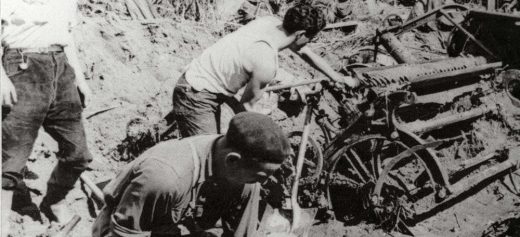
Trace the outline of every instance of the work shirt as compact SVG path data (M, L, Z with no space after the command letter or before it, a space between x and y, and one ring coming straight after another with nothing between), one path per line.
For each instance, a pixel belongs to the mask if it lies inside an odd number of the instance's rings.
M93 237L108 236L152 236L157 235L172 236L181 235L176 224L182 224L188 228L192 234L207 229L212 228L218 219L222 217L224 230L231 234L239 223L241 215L237 215L245 205L250 191L242 187L231 186L224 181L213 179L212 174L212 147L220 135L203 135L183 139L166 141L158 144L148 150L122 170L104 189L106 205L94 224Z
M272 58L275 62L275 71L278 67L278 50L275 44L268 39L268 32L279 25L281 25L281 21L274 17L263 17L255 20L240 28L236 31L226 36L213 45L208 48L188 65L185 74L187 82L197 91L206 90L213 93L223 94L227 96L233 96L243 87L249 82L251 76L244 66L244 61L245 55L254 43L262 42L267 44L271 48ZM273 78L277 75L274 73Z
M77 0L0 0L0 14L2 22L2 32L1 39L2 47L19 48L39 48L48 47L52 45L58 45L65 46L72 42L72 36L70 32L71 27L76 25Z

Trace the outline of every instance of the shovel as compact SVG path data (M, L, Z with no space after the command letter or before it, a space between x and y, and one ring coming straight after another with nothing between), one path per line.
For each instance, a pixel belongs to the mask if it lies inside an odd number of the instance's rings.
M302 137L300 146L299 147L298 155L296 165L296 172L294 181L292 186L291 193L291 200L292 216L291 227L290 232L296 234L303 236L307 236L308 228L311 226L317 211L317 208L309 208L303 209L299 206L298 201L298 194L299 182L301 175L303 167L308 140L308 137L310 133L310 126L312 114L312 109L308 103L304 108L305 117Z
M291 188L290 210L280 210L271 208L269 204L259 224L259 230L255 236L268 237L286 237L307 236L309 228L313 223L318 208L301 208L298 203L298 196L299 180L301 177L305 156L306 147L308 143L308 137L310 133L310 125L312 113L311 105L307 104L304 108L303 113L305 114L305 118L302 138L296 162L296 167L295 178Z

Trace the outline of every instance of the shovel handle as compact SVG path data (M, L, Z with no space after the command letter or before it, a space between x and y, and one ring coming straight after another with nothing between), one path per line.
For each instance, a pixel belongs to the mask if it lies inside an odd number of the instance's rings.
M85 172L82 174L81 174L80 178L89 188L92 192L92 193L98 200L103 201L104 201L104 195L101 189L87 176Z
M298 225L300 221L301 217L301 211L297 199L299 183L299 180L301 176L304 161L305 157L305 152L307 147L309 132L310 134L310 123L312 114L312 110L308 104L304 109L305 117L305 122L303 130L302 139L300 144L299 149L296 166L296 173L295 177L291 191L291 198L292 214L293 216L291 226L291 232L293 232Z
M62 230L52 237L65 237L69 235L70 233L81 219L81 217L77 215L73 215L75 216L64 226Z

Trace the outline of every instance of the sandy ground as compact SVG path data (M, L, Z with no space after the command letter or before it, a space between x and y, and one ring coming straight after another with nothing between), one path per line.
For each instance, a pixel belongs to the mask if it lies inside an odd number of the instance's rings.
M176 80L183 68L189 61L226 32L223 23L176 22L165 20L144 22L118 17L118 8L114 8L110 11L105 10L98 14L90 10L82 19L82 23L74 32L80 52L80 57L94 95L91 106L84 111L85 122L89 147L95 159L89 176L98 183L114 177L119 167L126 164L115 150L127 136L127 124L133 120L140 119L144 127L156 123L169 112L171 104L171 93ZM418 236L481 236L485 233L489 236L501 236L519 218L520 206L520 196L512 191L512 186L509 179L495 181L475 194L411 228L412 232ZM345 37L343 32L329 32L310 46L316 49L338 69L350 60L356 49L370 44L369 36L373 34L375 27L371 24L360 26L357 36ZM29 161L26 177L27 186L44 194L48 177L56 161L57 144L42 131ZM89 197L89 190L79 183L66 199L70 207L82 219L70 236L90 236L91 226L95 217L97 207ZM342 222L332 221L317 224L310 229L310 236L402 236L395 232L387 233L371 223L363 223L353 226L345 226ZM48 236L53 234L55 230L43 216L42 223L26 215L13 213L10 218L13 237L32 236ZM305 65L302 61L287 53L281 53L281 65L284 70L281 74L285 81L309 79L318 77L319 73ZM289 130L302 122L297 119L289 119L276 109L271 116ZM503 131L501 126L495 127L492 122L484 120L480 126L481 130L491 130L495 133L508 133L511 131ZM43 196L31 191L30 197L33 205L38 205ZM390 9L389 12L396 12L405 15L406 11L402 9ZM415 42L415 35L404 35L411 43ZM87 119L87 117L105 109L110 110ZM520 185L520 172L512 176ZM510 141L516 140L504 134L500 138ZM33 209L25 208L28 213L37 214ZM265 100L266 107L273 104L271 100ZM435 55L422 56L426 58L435 58Z

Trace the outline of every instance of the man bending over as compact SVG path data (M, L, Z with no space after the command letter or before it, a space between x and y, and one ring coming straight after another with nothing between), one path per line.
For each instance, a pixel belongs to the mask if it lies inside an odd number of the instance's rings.
M199 134L217 133L217 111L218 107L245 86L245 90L240 102L247 111L255 111L254 105L261 98L264 88L275 78L278 67L278 52L286 49L290 49L295 52L311 65L336 82L346 83L350 88L358 85L357 80L337 74L322 58L315 54L305 45L325 27L325 16L318 8L308 5L298 5L288 10L282 22L276 17L264 17L255 20L226 36L207 49L189 64L186 71L180 78L174 90L173 99L173 112L176 117L180 131L183 137Z
M246 233L237 232L237 227L251 192L252 184L266 180L281 164L290 153L289 142L281 128L265 115L251 112L242 112L233 117L226 135L201 135L179 140L171 140L160 143L151 148L124 168L118 175L104 190L106 204L96 220L93 229L93 237L120 236L133 236L137 237L154 236L180 236L179 223L189 229L191 236L208 236L206 230L213 227L221 217L225 236L229 236L236 232L234 236L242 236Z

